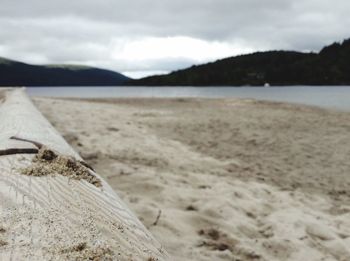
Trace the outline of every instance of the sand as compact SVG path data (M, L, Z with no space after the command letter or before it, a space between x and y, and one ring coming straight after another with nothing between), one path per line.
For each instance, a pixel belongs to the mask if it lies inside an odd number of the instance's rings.
M84 165L79 161L72 157L65 156L51 150L43 145L33 159L31 165L25 168L21 169L21 174L31 176L38 176L36 177L51 175L61 175L66 176L72 179L79 180L84 180L97 187L101 187L102 185L100 179L94 175L91 169Z
M35 103L43 113L67 140L97 172L104 177L168 251L175 260L350 260L350 160L350 114L317 108L290 104L231 99L131 99L71 100L36 98Z

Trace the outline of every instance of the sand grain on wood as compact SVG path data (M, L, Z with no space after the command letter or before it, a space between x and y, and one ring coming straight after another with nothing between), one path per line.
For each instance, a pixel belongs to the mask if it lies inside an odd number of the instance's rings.
M71 157L60 155L49 149L44 147L39 150L38 154L34 157L31 165L21 170L21 174L32 176L41 176L54 175L56 174L68 177L77 180L84 180L98 187L101 187L101 182L96 176L92 174L90 170L80 162Z

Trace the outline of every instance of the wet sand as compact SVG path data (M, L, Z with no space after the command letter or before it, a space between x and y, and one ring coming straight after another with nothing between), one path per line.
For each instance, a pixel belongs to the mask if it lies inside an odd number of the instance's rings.
M98 173L104 177L176 260L350 260L350 160L350 113L339 112L312 107L289 104L232 99L130 99L70 100L38 98L34 101L43 113L66 139Z

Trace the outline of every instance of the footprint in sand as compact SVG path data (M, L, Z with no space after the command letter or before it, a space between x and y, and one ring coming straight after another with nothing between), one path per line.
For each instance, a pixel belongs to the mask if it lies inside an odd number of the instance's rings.
M4 240L3 236L6 232L6 229L0 226L0 248L7 245L8 243Z
M211 228L209 229L202 229L198 231L199 235L205 239L199 244L199 247L206 247L212 250L217 250L221 251L228 250L232 251L234 247L238 242L238 241L230 239L224 234L215 229Z
M327 252L335 257L340 260L350 260L350 252L347 247L346 243L342 238L338 237L337 233L328 228L326 225L313 223L308 223L310 224L306 224L305 230L306 234L310 236L312 241L316 244L326 252Z

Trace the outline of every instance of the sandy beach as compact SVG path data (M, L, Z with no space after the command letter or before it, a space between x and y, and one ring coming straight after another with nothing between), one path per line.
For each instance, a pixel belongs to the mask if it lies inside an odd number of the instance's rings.
M35 104L54 126L86 161L111 185L175 260L350 260L350 138L350 113L340 112L305 106L249 100L227 99L117 99L92 100L34 98Z

